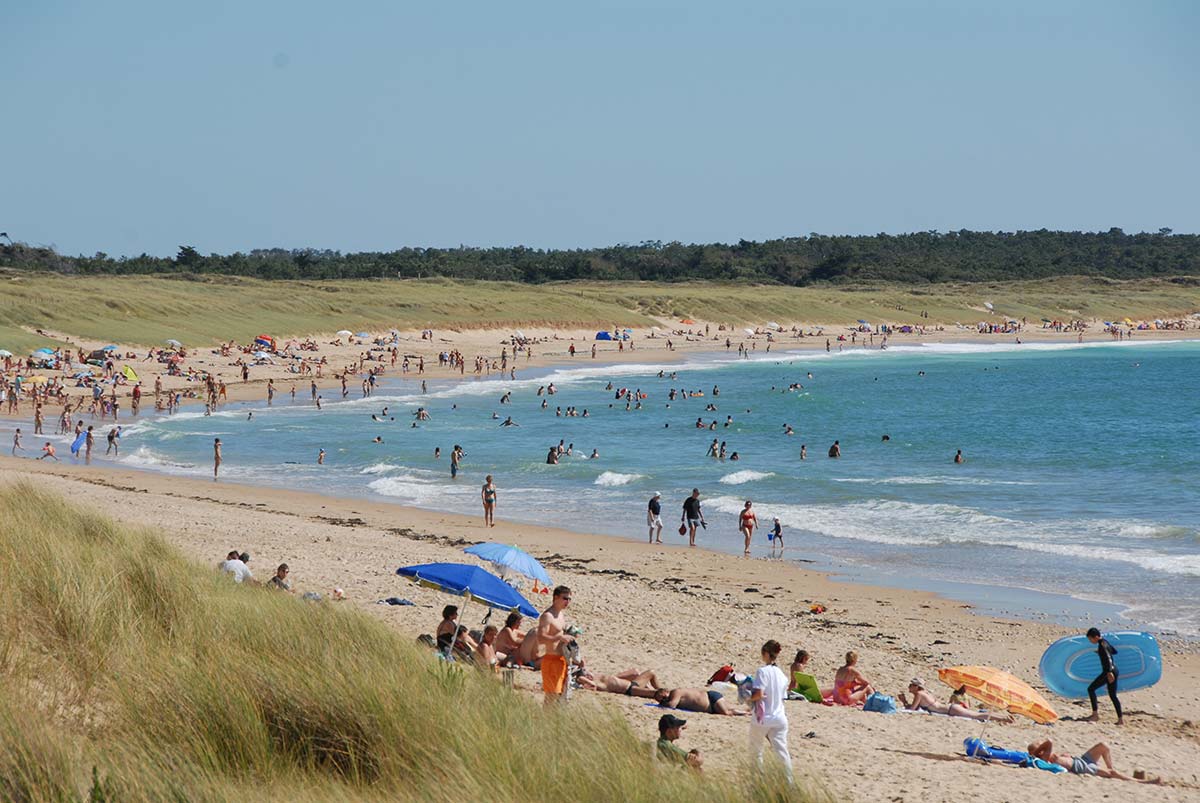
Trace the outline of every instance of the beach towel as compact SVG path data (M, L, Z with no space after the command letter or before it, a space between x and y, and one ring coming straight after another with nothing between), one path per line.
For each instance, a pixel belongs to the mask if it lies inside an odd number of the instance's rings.
M793 672L795 690L805 699L811 702L818 703L822 702L822 696L815 678L811 675L799 672Z
M1031 767L1056 774L1066 772L1066 768L1059 765L1036 758L1023 751L1006 750L999 747L987 745L982 739L975 737L968 737L964 742L964 748L967 756L987 761L997 761L1022 767Z

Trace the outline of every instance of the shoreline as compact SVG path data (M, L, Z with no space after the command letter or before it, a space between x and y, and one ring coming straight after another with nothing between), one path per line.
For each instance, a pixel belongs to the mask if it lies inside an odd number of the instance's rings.
M657 546L505 521L501 509L495 529L484 529L479 518L406 508L388 503L164 475L130 469L43 465L6 457L0 461L0 483L32 478L83 505L126 522L160 528L170 542L204 567L234 547L248 550L257 576L268 576L277 561L288 561L299 591L345 589L348 604L380 618L409 638L432 629L447 595L409 584L394 575L397 566L436 561L468 561L461 548L480 539L519 544L543 561L556 583L568 583L576 593L570 616L584 627L585 658L596 671L615 672L630 666L654 669L666 684L698 686L723 662L749 669L757 646L769 637L812 652L814 675L826 683L846 649L857 649L864 672L881 690L894 695L915 674L934 679L939 665L985 664L1004 668L1040 688L1035 663L1046 643L1073 631L1054 625L995 617L932 593L843 582L814 570L776 561L732 561L724 553L669 544ZM946 761L961 753L962 739L979 734L978 723L941 717L890 715L792 703L792 753L810 763L823 786L849 800L894 800L899 777L905 798L1006 800L1045 796L1078 802L1095 798L1093 785L961 761L948 775ZM1200 787L1195 761L1200 734L1200 656L1186 644L1163 643L1166 673L1158 686L1124 695L1129 724L1116 729L1105 706L1101 724L1079 722L1087 704L1050 698L1062 718L1052 734L1066 749L1081 750L1101 738L1112 745L1120 768L1145 767L1187 787L1119 788L1131 800L1186 800ZM744 752L745 720L690 714L687 738L703 749L712 772L735 771ZM576 692L572 703L617 709L640 735L650 732L659 713L623 695ZM1045 728L1021 720L1015 725L989 725L988 742L1014 748L1046 735ZM390 595L414 601L409 608L375 604ZM533 690L538 680L531 673L518 673L518 687ZM828 611L811 615L809 605L820 602ZM482 609L472 609L464 620L474 623ZM847 755L862 755L864 762L838 760ZM540 608L545 597L529 599Z
M765 357L769 345L776 349L770 353L822 351L827 337L833 341L830 354L881 351L876 342L866 347L867 332L858 343L836 343L836 336L851 331L845 324L811 324L801 331L820 332L799 337L782 330L775 342L768 344L766 330L749 336L744 329L717 331L717 322L695 321L696 335L675 335L669 327L681 324L661 319L662 329L631 328L634 346L620 351L614 341L595 341L593 330L536 326L523 329L533 343L533 356L512 359L519 380L528 369L591 365L632 365L647 360L673 364L700 353L737 355L737 350L722 348L727 336L733 344L745 344L753 359ZM366 352L365 344L332 346L333 334L310 333L292 336L289 340L313 339L321 347L314 355L330 359L321 377L288 373L279 365L254 366L249 381L240 380L240 368L229 361L241 356L240 351L223 358L214 352L215 345L192 347L184 365L212 373L215 379L226 382L228 396L221 402L266 401L268 380L274 380L278 395L287 395L289 388L315 382L319 392L340 391L339 374ZM405 381L446 380L462 381L507 376L507 372L461 373L437 365L439 351L461 351L468 362L482 355L498 360L512 332L520 327L436 331L432 340L422 339L418 331L399 331L396 345L402 356L427 359L427 373L402 373L401 366L373 360L360 364L362 368L383 367L383 378ZM1091 332L1081 345L1075 333L1032 328L1013 334L981 334L969 328L889 335L892 348L944 345L1015 347L1019 337L1022 345L1086 346L1099 344L1200 341L1200 328L1178 330L1170 329L1144 331L1118 342L1104 332ZM164 376L164 391L197 392L196 397L183 396L184 407L202 403L197 391L203 386L163 375L158 363L145 364L146 345L118 344L118 355L133 354L134 358L116 360L116 371L129 364L143 381L143 405L153 411L153 376ZM61 333L45 333L85 351L100 348L104 343ZM352 399L363 373L360 368L347 388ZM69 397L80 400L85 395L82 390L68 386ZM132 383L123 387L117 398L128 399L133 390ZM24 412L14 416L0 408L0 420L25 417ZM593 344L602 345L594 359L588 352ZM572 343L580 350L576 357L568 353ZM712 327L710 335L701 334L705 324ZM1089 326L1101 326L1101 321L1091 320ZM373 330L372 337L387 333ZM306 397L299 389L297 398Z

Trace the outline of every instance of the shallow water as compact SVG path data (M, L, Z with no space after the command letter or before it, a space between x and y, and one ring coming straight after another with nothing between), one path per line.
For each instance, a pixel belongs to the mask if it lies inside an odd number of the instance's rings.
M665 539L675 540L682 499L694 487L701 488L708 524L701 545L741 553L735 514L751 498L763 524L781 518L789 557L813 560L823 567L907 586L971 583L1029 589L1123 604L1131 622L1169 632L1200 635L1200 492L1200 343L1136 343L1059 345L948 345L837 352L698 356L676 365L600 366L588 362L513 381L484 380L453 384L429 373L429 394L412 393L413 384L387 379L374 397L310 407L300 386L297 400L266 407L234 407L210 417L191 411L135 424L124 436L124 464L189 475L209 474L212 437L222 437L228 479L385 500L477 515L483 475L497 476L500 517L644 540L646 500L656 489L664 494ZM647 392L644 409L627 411L605 385ZM742 457L734 463L704 457L714 436ZM451 482L447 453L456 442L467 450L461 475ZM576 449L557 466L545 464L546 450L561 439ZM704 391L704 397L666 403L669 388ZM536 389L552 380L560 390L542 411ZM558 407L588 408L589 418L555 417ZM409 428L417 405L427 406L433 420ZM491 414L512 415L520 427L501 428ZM716 432L694 428L696 417L719 421ZM758 557L769 553L764 528L753 550ZM825 457L835 438L842 444L841 460ZM396 421L370 420L386 406ZM314 463L320 447L328 451L326 466ZM513 404L498 403L504 390L513 390ZM955 449L963 449L966 464L953 464ZM795 381L803 390L781 391Z

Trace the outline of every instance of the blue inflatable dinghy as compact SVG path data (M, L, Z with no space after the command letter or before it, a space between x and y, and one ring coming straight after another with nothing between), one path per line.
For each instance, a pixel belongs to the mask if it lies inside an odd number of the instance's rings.
M1052 692L1069 699L1087 699L1087 687L1102 671L1096 646L1082 634L1057 640L1047 649L1040 660L1039 671L1042 680ZM1149 687L1157 683L1162 678L1162 655L1157 641L1151 633L1131 631L1122 631L1102 634L1116 651L1114 662L1118 670L1118 693Z

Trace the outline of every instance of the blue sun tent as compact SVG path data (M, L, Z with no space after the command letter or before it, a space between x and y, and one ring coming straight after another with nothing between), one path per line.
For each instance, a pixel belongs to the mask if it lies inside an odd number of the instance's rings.
M613 340L612 335L606 331L596 332L595 340L600 341L609 341Z

